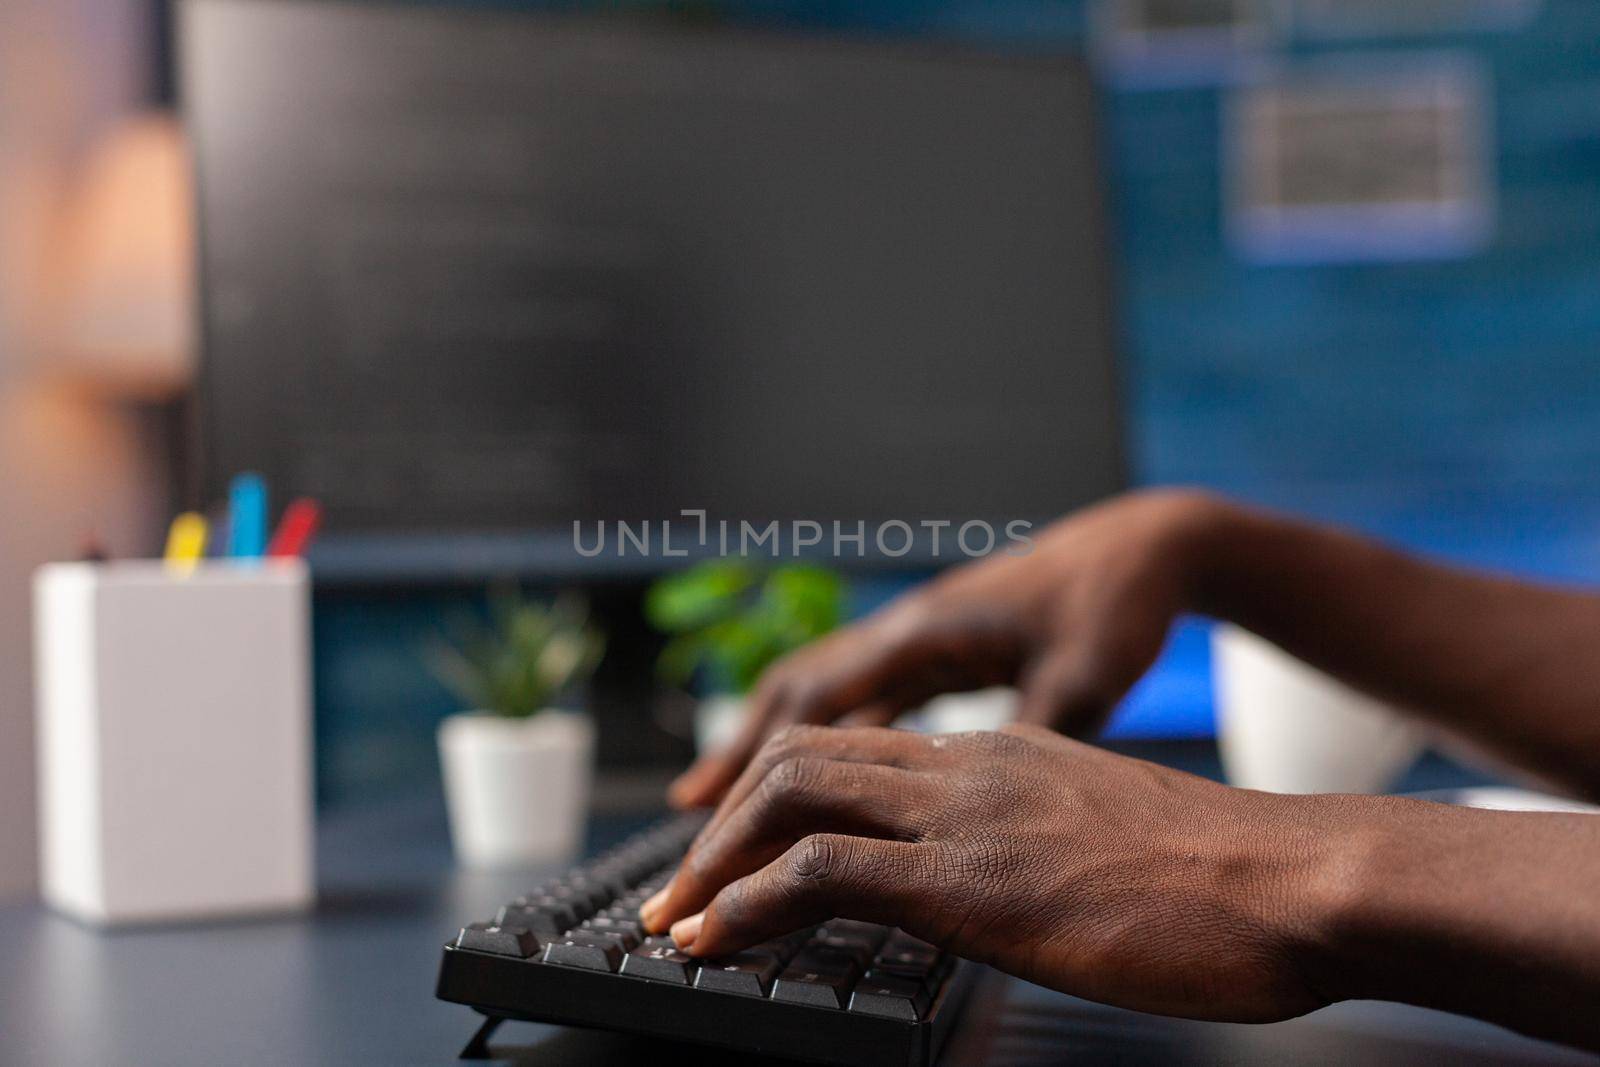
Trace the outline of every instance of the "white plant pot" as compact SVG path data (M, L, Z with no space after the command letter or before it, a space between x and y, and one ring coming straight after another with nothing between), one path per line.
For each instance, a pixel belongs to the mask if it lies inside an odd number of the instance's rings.
M1017 690L1009 687L995 687L972 692L945 694L935 698L919 709L907 713L895 723L901 728L929 734L996 730L1015 719L1018 700ZM732 695L720 695L701 699L694 709L694 737L697 754L724 748L733 741L743 720L747 704L745 698Z
M934 698L908 718L907 726L928 734L941 734L997 730L1016 719L1019 696L1018 691L1011 687L993 687L975 691L944 694Z
M525 720L480 713L454 715L439 724L438 739L451 835L458 862L477 868L514 867L574 860L583 845L595 747L595 727L586 715L549 709Z
M746 700L742 696L724 694L704 698L695 705L693 727L696 753L702 754L723 748L732 743L737 734L745 714Z
M1212 632L1213 672L1221 760L1228 782L1241 787L1281 793L1376 793L1388 789L1424 750L1426 732L1387 705L1362 694L1294 658L1263 639L1236 626L1221 624Z

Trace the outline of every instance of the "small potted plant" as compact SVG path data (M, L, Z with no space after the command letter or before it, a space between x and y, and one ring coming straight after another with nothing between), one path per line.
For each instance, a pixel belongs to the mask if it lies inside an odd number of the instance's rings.
M527 598L514 588L491 592L488 619L460 621L450 636L429 650L434 674L471 710L445 718L439 726L438 739L452 840L459 861L471 867L504 867L571 859L582 847L596 735L591 719L580 711L555 704L589 679L602 654L603 638L589 622L585 604L569 596L548 604Z
M662 577L651 587L645 603L649 623L669 638L658 660L658 673L668 683L697 689L701 698L696 710L694 731L697 750L706 751L729 741L743 714L745 698L767 666L785 654L837 628L845 617L846 595L844 582L831 571L809 564L785 564L765 572L742 560L712 561Z

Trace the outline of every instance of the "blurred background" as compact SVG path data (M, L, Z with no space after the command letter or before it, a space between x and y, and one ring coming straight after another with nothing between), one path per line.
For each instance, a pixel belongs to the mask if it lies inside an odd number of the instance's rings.
M183 11L149 0L7 0L0 45L0 856L33 855L29 573L47 559L156 556L173 511L206 508L240 469L265 471L279 497L318 496L328 517L312 559L317 796L325 807L439 788L434 726L460 704L417 654L451 612L478 610L491 579L584 592L608 642L591 686L603 792L647 794L691 753L689 718L655 668L665 639L646 617L647 589L674 561L574 555L570 521L676 518L680 507L729 518L1046 517L1129 484L1190 483L1360 528L1439 556L1562 581L1593 581L1600 563L1600 8L1586 0L1049 0L407 5L201 0ZM1213 730L1207 628L1192 622L1115 719L1121 738L1207 738ZM936 418L943 459L892 481L849 461L874 426L918 425ZM864 613L935 570L915 554L843 561L846 615ZM1013 374L1047 385L1027 412L1006 411L984 388ZM810 109L804 72L820 69L845 89ZM840 168L877 148L893 163L862 178ZM904 409L895 398L912 378L947 382ZM0 890L27 891L32 867L8 861ZM769 170L740 147L793 145ZM860 240L807 238L845 217ZM964 335L954 307L990 317Z

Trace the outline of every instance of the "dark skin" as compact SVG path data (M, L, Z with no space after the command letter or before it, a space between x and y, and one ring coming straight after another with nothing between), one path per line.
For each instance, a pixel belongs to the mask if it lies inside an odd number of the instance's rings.
M955 570L873 616L774 665L753 696L749 727L729 751L699 762L672 789L679 806L720 804L672 883L642 909L645 922L697 956L717 956L834 916L883 922L1044 985L1125 1007L1199 1018L1268 1022L1349 998L1393 999L1470 1014L1537 1035L1600 1049L1600 896L1600 821L1584 815L1481 812L1395 798L1273 795L1232 788L1084 745L1057 734L1091 732L1156 657L1175 616L1192 611L1235 621L1339 678L1411 710L1579 796L1600 797L1600 598L1436 567L1351 536L1185 492L1155 491L1127 496L1057 523L1026 556L998 557ZM1005 683L1021 689L1020 723L1001 732L929 738L873 726L828 727L839 720L880 724L938 693Z

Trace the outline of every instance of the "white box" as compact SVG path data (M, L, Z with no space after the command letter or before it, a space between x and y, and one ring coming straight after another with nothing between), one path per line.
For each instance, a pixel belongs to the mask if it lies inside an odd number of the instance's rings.
M155 561L45 565L34 575L41 884L46 903L81 920L101 924L210 918L307 908L314 898L309 650L309 579L302 562L202 563L185 575Z

